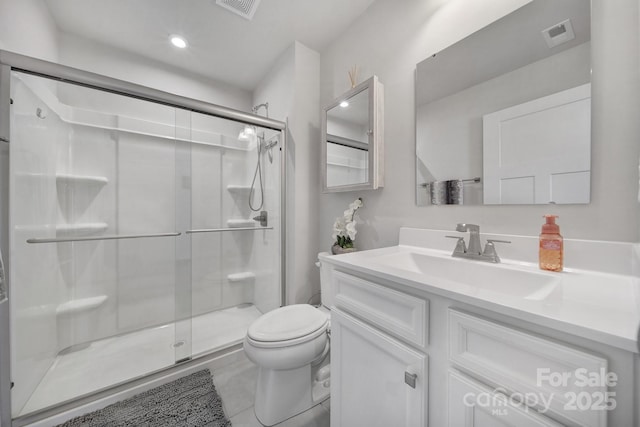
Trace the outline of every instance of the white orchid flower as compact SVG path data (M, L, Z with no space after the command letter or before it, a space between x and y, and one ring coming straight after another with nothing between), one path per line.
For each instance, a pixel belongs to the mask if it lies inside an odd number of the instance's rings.
M354 240L356 235L357 234L355 221L352 221L346 225L346 231L348 235L348 237L352 240Z
M344 235L346 227L346 222L344 218L340 217L338 217L334 223L333 228L333 239L336 240L338 236Z
M349 210L350 208L353 212L354 211L363 206L362 200L361 199L357 199L349 205Z
M353 247L353 241L357 233L356 228L355 213L363 204L361 199L356 199L354 202L350 203L348 209L343 212L343 216L336 218L333 228L332 238L336 243L343 247Z

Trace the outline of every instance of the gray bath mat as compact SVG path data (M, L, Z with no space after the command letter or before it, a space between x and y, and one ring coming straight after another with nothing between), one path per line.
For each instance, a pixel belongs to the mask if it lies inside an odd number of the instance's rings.
M167 427L171 426L182 427L226 427L232 425L223 412L221 397L216 392L209 370L203 370L147 391L120 402L108 406L102 409L70 420L58 427L117 427L121 426L134 427Z

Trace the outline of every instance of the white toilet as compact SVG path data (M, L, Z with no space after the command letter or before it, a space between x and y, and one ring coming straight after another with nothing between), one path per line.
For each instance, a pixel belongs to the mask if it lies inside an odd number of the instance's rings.
M259 367L254 409L257 418L264 426L272 426L307 410L329 397L329 340L328 336L330 317L329 308L332 302L332 294L326 268L320 262L321 293L322 305L317 308L308 304L299 304L282 307L269 312L254 321L249 327L244 342L244 349L247 357Z

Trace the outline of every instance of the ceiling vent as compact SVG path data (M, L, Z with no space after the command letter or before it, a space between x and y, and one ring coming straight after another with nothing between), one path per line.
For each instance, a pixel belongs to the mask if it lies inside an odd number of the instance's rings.
M216 0L216 4L222 7L239 15L248 20L252 20L254 14L258 7L260 0Z
M552 48L569 41L574 39L575 35L571 24L571 20L567 19L542 31L542 35L549 48Z

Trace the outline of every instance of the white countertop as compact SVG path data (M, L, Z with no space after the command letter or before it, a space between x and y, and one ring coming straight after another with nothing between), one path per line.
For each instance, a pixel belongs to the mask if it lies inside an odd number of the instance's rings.
M638 353L638 334L640 322L640 277L631 274L631 266L620 274L610 272L567 267L560 273L542 272L558 278L559 285L552 295L540 300L524 298L451 281L442 278L443 274L431 275L427 272L419 272L386 262L380 262L380 259L408 252L427 255L431 257L450 258L451 250L435 249L404 244L408 239L403 239L402 234L411 235L411 243L416 243L416 234L424 231L415 229L402 229L401 234L401 245L335 256L321 256L321 261L346 269L362 273L418 290L438 295L535 324L596 341L631 352ZM519 259L503 258L499 268L541 273L537 264ZM456 258L453 262L472 263L477 261ZM435 234L439 239L444 232L435 230ZM514 237L523 241L528 241L533 238ZM568 247L580 245L578 240ZM504 239L511 236L498 236ZM619 246L624 244L611 243Z

